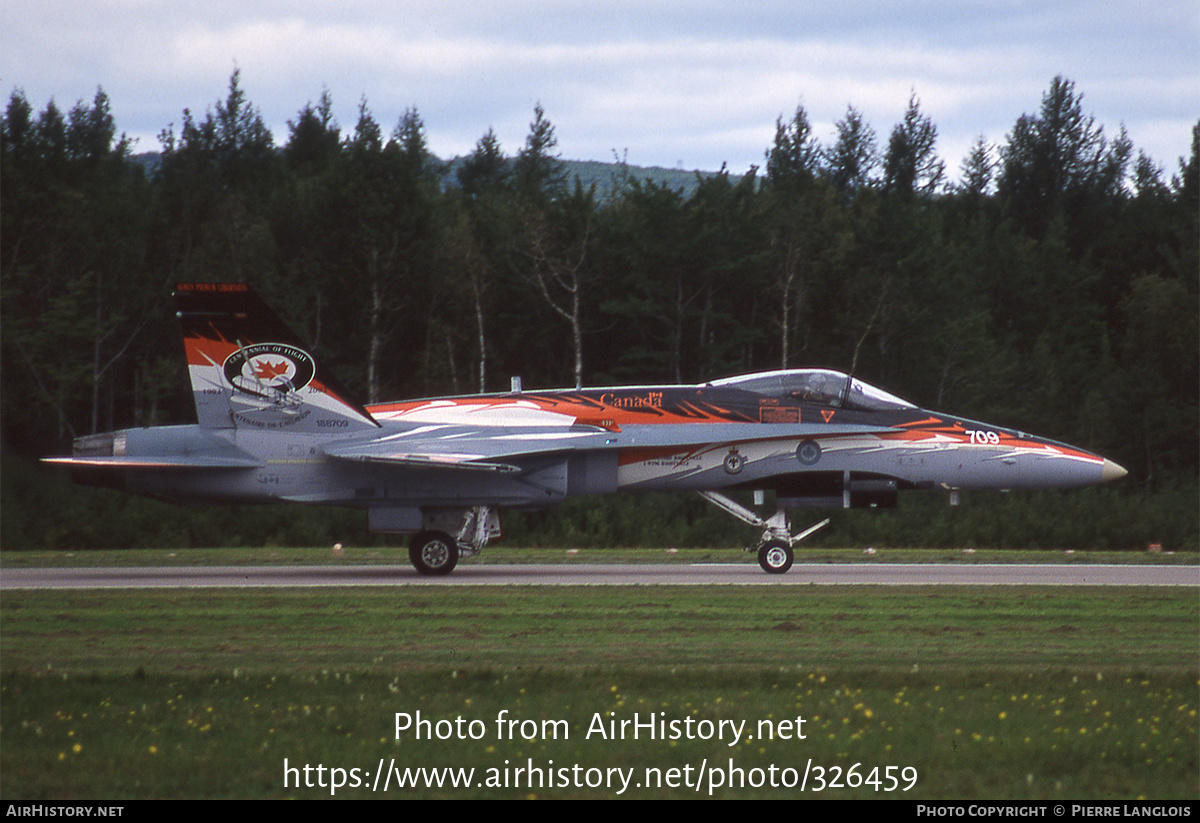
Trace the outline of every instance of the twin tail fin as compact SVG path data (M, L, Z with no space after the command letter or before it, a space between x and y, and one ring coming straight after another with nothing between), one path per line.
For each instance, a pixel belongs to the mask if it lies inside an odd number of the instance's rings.
M322 370L301 341L248 285L239 283L184 283L177 286L174 297L181 326L199 425L205 429L253 429L300 433L347 434L379 428L379 424L326 370Z

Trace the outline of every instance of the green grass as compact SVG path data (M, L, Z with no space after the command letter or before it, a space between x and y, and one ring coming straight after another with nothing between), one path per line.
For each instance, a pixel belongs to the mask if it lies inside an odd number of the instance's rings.
M197 590L6 592L1 603L4 672L62 672L70 675L169 672L311 673L331 668L365 671L457 666L566 669L618 666L771 667L805 665L870 667L955 666L1088 667L1098 664L1151 669L1195 662L1200 608L1192 588L943 587L910 589L868 586L781 588L743 587L497 587L363 589Z
M816 792L812 774L805 797L1004 798L1197 798L1197 640L1200 606L1194 589L1097 588L665 587L367 589L5 592L0 604L0 792L6 798L329 797L329 787L284 786L284 763L374 771L381 761L401 767L468 767L485 785L491 768L499 787L390 789L392 797L612 797L615 788L503 786L515 767L634 769L640 781L649 770L735 766L752 781L770 769L818 767L880 778L888 765L917 769L912 790L838 787ZM738 741L606 739L586 733L596 720L631 719L744 721ZM419 712L427 721L479 720L480 739L418 739L409 731L396 735L395 714ZM567 736L501 739L495 720L504 711L519 721L559 721ZM804 717L804 739L761 740L756 724ZM801 797L800 789L729 786L712 789L716 797ZM622 796L692 797L694 789L642 787ZM365 788L345 786L337 797L381 797Z
M1196 798L1195 677L1135 674L1108 678L1057 671L1022 675L1002 670L906 674L847 670L630 672L620 668L583 671L432 670L395 674L337 672L279 677L252 675L43 678L8 677L4 680L5 743L2 757L6 798L271 797L329 797L330 786L284 789L284 763L373 770L381 758L402 767L473 767L480 773L527 764L635 769L640 781L649 769L736 765L739 769L803 768L809 760L827 769L910 767L917 771L911 791L839 788L804 792L807 797L1002 798ZM673 722L689 718L747 723L737 741L605 739L588 733L596 721L632 719L635 713ZM611 789L501 787L396 789L385 795L361 787L343 788L340 797L611 797ZM445 725L448 741L396 730L396 712L433 721L477 720L483 729L479 740L461 739ZM800 718L804 739L758 739L758 722ZM714 796L800 797L798 789L720 786ZM516 728L502 740L495 720L503 710L538 736L526 740ZM627 796L696 796L692 790L642 787Z

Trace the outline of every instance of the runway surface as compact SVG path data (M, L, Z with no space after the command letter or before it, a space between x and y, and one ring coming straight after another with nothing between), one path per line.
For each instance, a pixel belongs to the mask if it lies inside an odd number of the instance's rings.
M593 564L461 565L449 577L433 578L420 576L409 566L283 566L114 568L0 569L0 590L47 589L217 588L280 587L534 585L538 586L709 585L803 586L812 585L902 585L1200 586L1200 566L944 564L862 564L797 564L785 575L767 575L754 564L699 564L691 565Z

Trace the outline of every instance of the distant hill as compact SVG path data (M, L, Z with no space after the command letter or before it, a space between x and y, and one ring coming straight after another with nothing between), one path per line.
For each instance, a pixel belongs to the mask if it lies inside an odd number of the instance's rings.
M130 163L136 167L141 169L147 177L152 177L156 174L161 161L161 152L144 152L132 155L129 158Z
M653 183L678 191L686 199L696 188L700 178L711 176L716 173L679 169L670 169L659 167L642 167L616 162L561 160L567 179L571 184L577 178L584 187L595 186L598 197L604 199L612 195L617 188L627 180ZM438 161L444 163L443 173L449 184L456 180L457 170L467 158L459 156L449 161Z
M642 167L613 162L607 163L596 161L563 161L569 179L578 178L584 186L595 185L598 193L601 197L609 196L614 189L627 179L649 182L676 190L685 198L691 195L697 186L700 178L711 176L715 173L656 167Z
M627 180L649 182L676 190L685 198L689 197L696 188L700 179L717 174L713 172L655 167L644 167L614 162L564 160L563 164L569 180L579 179L584 187L595 186L598 196L602 199L612 195L616 188ZM130 161L150 178L156 174L161 161L161 152L145 152L130 156ZM457 169L466 158L457 157L449 161L437 161L442 166L446 185L452 185L456 179Z

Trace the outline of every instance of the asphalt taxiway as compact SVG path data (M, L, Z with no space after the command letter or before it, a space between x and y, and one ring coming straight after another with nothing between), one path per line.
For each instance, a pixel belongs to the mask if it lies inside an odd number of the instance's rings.
M1121 565L901 564L879 563L831 564L795 564L787 575L767 575L755 564L462 564L448 577L423 577L407 566L326 565L320 566L253 566L0 569L0 590L41 589L91 589L412 586L526 585L530 586L711 585L802 586L812 585L1105 586L1200 586L1200 567L1192 565Z

